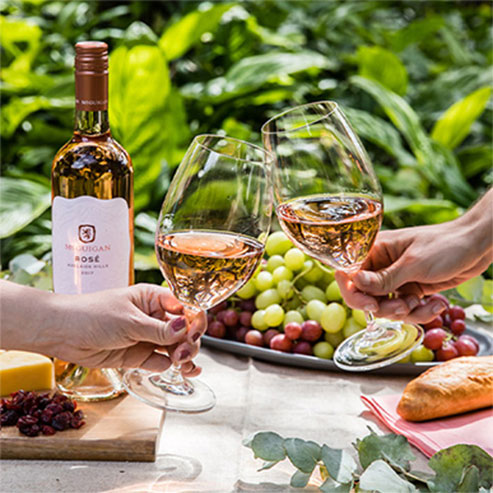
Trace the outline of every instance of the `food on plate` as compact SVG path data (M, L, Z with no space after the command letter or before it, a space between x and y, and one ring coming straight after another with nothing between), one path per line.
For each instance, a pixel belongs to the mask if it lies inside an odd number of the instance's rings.
M47 356L29 352L28 351L5 351L0 353L0 396L8 395L21 389L29 391L34 390L45 390L53 388L54 384L54 366L52 361Z
M470 411L486 407L493 406L493 356L459 357L431 368L407 384L397 408L398 414L404 419L410 421L423 421Z
M367 323L364 311L350 309L343 300L332 269L309 257L293 245L283 232L279 231L270 235L267 240L265 257L261 262L252 278L242 286L235 296L209 310L207 335L275 350L330 359L338 345L345 339L364 329ZM437 294L430 296L445 301L448 310L423 326L426 332L424 342L409 357L399 362L420 362L443 361L460 356L474 356L479 350L479 345L475 339L465 333L465 312L461 307L451 305L443 295ZM404 323L404 331L384 344L369 350L384 354L392 351L408 340L416 337L416 327ZM287 337L277 337L272 345L273 338L280 335Z

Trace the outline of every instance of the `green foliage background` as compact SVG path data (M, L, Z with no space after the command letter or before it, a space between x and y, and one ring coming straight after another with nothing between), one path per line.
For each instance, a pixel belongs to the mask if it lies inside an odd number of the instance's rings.
M49 178L52 157L71 135L74 101L73 70L74 42L87 39L105 40L110 46L110 120L113 134L130 152L135 166L136 254L137 280L159 280L152 247L155 218L172 174L194 134L220 132L260 144L259 126L270 116L291 105L324 99L338 100L368 148L385 192L385 226L389 228L451 220L461 213L492 183L492 2L322 1L167 2L4 0L0 1L2 176L0 180L0 230L3 269L14 256L28 252L38 257L48 255L51 247Z

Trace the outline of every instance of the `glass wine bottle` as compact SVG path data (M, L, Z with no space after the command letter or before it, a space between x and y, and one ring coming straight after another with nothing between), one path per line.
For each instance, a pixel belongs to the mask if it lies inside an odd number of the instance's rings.
M60 149L54 158L51 175L52 189L52 232L53 276L54 292L66 294L80 294L127 286L133 282L133 172L131 160L125 149L112 138L108 118L108 46L102 42L87 41L76 44L75 71L75 90L76 96L75 129L71 140ZM75 364L56 360L55 365L57 384L61 391L80 400L101 400L115 397L123 392L120 373L117 369L87 369Z

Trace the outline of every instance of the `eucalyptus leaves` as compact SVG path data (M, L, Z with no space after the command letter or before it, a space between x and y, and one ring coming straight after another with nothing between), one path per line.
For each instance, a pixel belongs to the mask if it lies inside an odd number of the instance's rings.
M319 488L323 493L349 493L354 488L359 492L400 493L429 492L437 493L454 492L487 492L493 485L493 458L478 446L459 444L437 452L429 461L428 465L436 475L411 470L411 461L416 459L406 438L392 433L381 436L371 430L369 435L353 444L358 454L360 467L349 452L297 438L283 438L274 432L260 432L244 441L245 446L251 448L256 458L264 459L264 463L259 471L269 469L287 457L297 469L291 479L291 486L301 488L307 485L314 471L318 467L324 482Z

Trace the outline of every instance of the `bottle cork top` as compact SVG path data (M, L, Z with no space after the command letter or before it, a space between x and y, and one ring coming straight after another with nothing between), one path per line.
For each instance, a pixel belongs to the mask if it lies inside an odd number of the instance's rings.
M79 42L75 45L76 56L75 57L75 70L79 73L83 72L88 73L107 73L108 69L108 46L106 43L97 41L85 41Z

